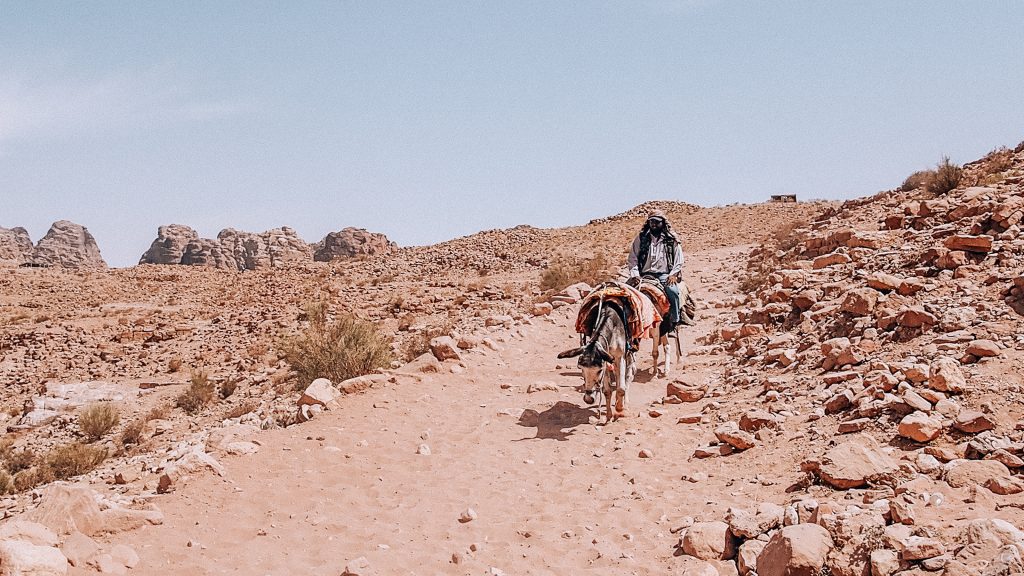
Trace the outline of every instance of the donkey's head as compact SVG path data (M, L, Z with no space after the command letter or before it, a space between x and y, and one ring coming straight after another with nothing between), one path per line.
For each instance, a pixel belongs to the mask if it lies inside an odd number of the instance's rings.
M606 377L608 367L614 361L611 355L604 350L596 340L585 346L565 351L559 354L558 358L566 358L579 356L578 365L581 369L584 380L584 401L588 404L593 404L597 393Z

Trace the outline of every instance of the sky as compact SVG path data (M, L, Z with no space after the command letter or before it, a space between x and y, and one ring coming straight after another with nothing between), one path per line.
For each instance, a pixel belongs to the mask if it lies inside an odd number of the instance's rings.
M0 0L0 227L24 226L35 241L59 218L86 225L111 266L133 266L165 223L188 224L207 238L226 227L257 232L287 224L310 243L350 225L384 233L401 245L430 244L482 230L526 224L542 227L578 225L653 200L679 200L707 206L766 200L771 194L794 193L804 199L861 197L898 186L909 173L934 165L944 154L961 163L1024 140L1024 2L978 0L822 1L664 0L364 1L66 2Z

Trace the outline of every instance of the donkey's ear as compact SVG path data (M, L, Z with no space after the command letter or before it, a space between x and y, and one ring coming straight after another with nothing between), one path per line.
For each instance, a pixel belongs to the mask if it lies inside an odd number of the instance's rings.
M605 362L609 363L613 363L614 361L613 357L606 352L600 345L596 345L596 350L598 357Z
M583 353L586 347L578 347L578 348L567 350L562 352L557 355L557 358L563 359L578 356Z

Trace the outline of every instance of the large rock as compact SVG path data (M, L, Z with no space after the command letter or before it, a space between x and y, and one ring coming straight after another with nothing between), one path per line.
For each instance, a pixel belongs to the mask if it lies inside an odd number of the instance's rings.
M966 380L960 365L956 360L948 357L941 357L933 362L930 367L929 373L928 386L933 389L944 392L961 393L966 390Z
M870 288L857 288L847 292L840 307L840 311L848 313L854 316L864 316L872 313L878 301L878 291Z
M432 338L429 344L431 351L437 359L442 361L447 360L462 360L456 341L450 336L445 335Z
M28 263L36 266L81 269L99 269L106 268L106 264L102 258L100 251L94 238L85 227L66 220L54 222L46 235L35 245Z
M781 528L769 541L757 559L757 572L759 576L818 576L827 559L828 554L834 546L833 540L827 530L816 524L797 524Z
M727 513L726 519L733 534L740 537L752 539L766 533L782 524L785 510L782 506L770 503L762 503L754 513L742 509L730 508Z
M234 256L237 268L241 270L249 270L272 267L280 267L299 262L308 262L312 257L311 247L300 238L294 230L288 227L282 227L269 230L259 234L240 231L229 228L221 231L217 238L223 248Z
M298 406L309 405L320 405L326 407L332 407L337 399L341 394L332 384L330 380L325 378L317 378L306 388L298 401Z
M704 560L691 556L684 555L679 557L678 561L673 562L671 573L683 576L721 576L719 572L714 565Z
M864 486L877 479L892 473L899 467L896 461L880 450L875 441L866 435L857 435L830 449L822 458L818 466L818 474L825 482L839 489L849 489Z
M23 541L12 540L0 542L0 568L5 576L60 576L68 573L68 562L64 555L58 548L50 546L39 546Z
M66 535L77 531L87 535L92 535L107 532L117 532L135 529L148 524L162 524L163 514L156 509L144 510L129 509L107 503L105 509L101 509L96 493L86 486L56 482L43 489L39 505L35 508L27 511L22 517L26 520L39 523L60 535Z
M30 259L32 253L33 245L28 233L24 228L18 227L10 229L0 227L0 266L17 266L22 264Z
M728 560L735 556L737 549L737 538L730 532L728 524L721 522L701 522L693 525L686 532L682 540L682 549L687 554L705 560Z
M76 531L89 535L98 533L103 529L104 519L92 490L84 486L61 483L54 483L44 489L39 506L24 513L24 518L43 525L60 535L70 534Z
M955 251L962 251L980 253L986 253L991 251L993 242L993 237L985 235L976 236L968 235L956 235L945 238L944 246L950 250Z
M397 245L382 234L369 232L364 229L348 227L336 232L330 232L319 242L314 245L313 260L318 261L329 261L352 258L364 255L368 256L386 254L395 249Z
M16 519L5 521L0 527L0 540L17 540L29 542L38 546L56 546L59 542L58 536L51 530L45 526L39 523Z
M1004 464L995 460L968 460L962 459L951 462L948 466L946 474L946 483L955 488L961 488L973 485L983 485L991 479L1003 479L1010 478L1010 472Z
M930 416L923 412L914 412L904 417L899 424L898 429L899 435L922 443L931 441L938 437L941 433L943 428L941 420Z
M232 270L250 270L264 268L281 267L312 260L312 248L289 227L276 228L257 234L228 228L221 231L215 239L200 238L196 232L187 226L172 224L158 228L158 236L140 260L140 264L176 264Z
M956 429L969 434L975 434L989 430L995 429L995 422L987 415L981 412L964 409L960 411L955 418L953 424Z
M198 233L190 227L177 224L172 224L158 227L158 236L151 244L150 248L140 258L139 264L182 264L183 257L186 249L190 242L199 239Z

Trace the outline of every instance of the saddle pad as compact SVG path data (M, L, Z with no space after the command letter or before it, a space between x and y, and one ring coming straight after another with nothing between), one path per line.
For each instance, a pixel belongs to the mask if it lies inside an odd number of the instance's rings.
M648 329L661 322L661 315L649 299L638 290L627 285L615 282L609 282L600 286L582 300L576 323L576 332L586 334L594 327L587 325L587 320L594 307L599 305L602 300L605 302L614 301L623 309L628 311L626 322L630 340L635 341L645 336Z
M661 316L666 316L670 310L670 303L661 286L660 283L648 281L644 280L640 285L639 288L654 304Z

